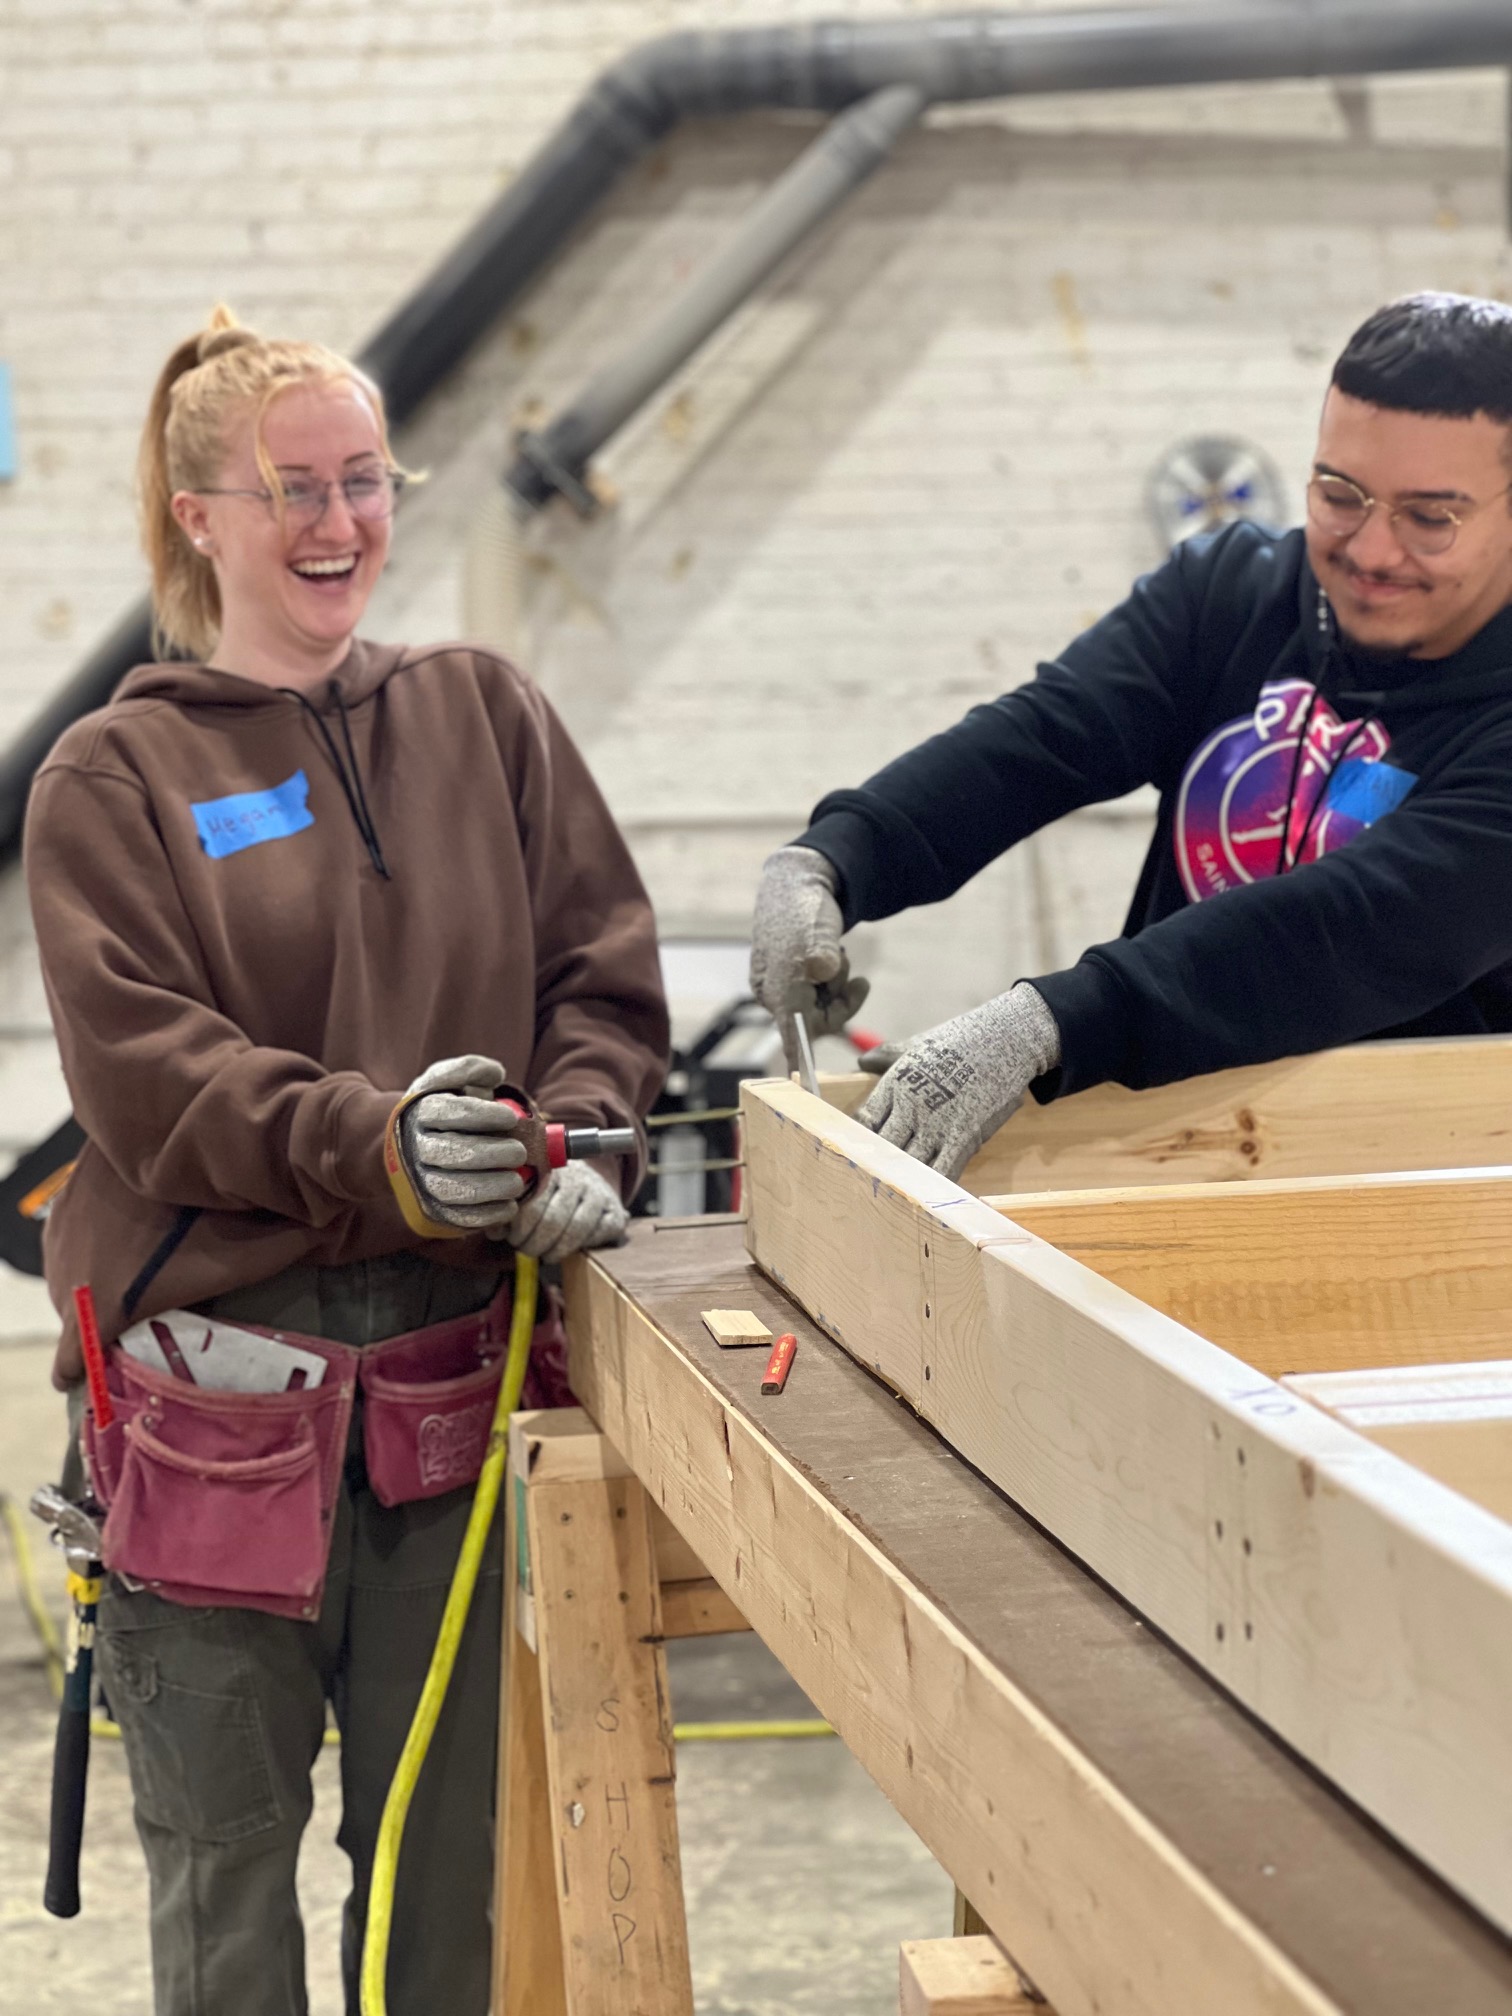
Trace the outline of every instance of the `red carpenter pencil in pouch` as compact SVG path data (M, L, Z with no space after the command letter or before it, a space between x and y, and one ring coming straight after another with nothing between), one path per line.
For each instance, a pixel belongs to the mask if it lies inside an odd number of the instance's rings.
M103 1430L113 1424L114 1412L106 1381L105 1361L91 1288L86 1284L74 1289L73 1296L89 1390L91 1408L97 1430Z

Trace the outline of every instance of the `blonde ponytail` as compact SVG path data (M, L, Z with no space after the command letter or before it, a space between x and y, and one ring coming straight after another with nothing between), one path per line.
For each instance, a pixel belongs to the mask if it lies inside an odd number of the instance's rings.
M275 397L296 385L348 382L358 387L372 404L385 457L392 461L381 392L369 377L337 353L317 343L270 339L239 323L228 307L218 303L203 330L174 347L153 390L138 456L138 498L143 546L151 569L155 650L177 649L201 659L210 655L220 631L222 615L217 581L210 561L194 547L172 514L172 498L177 491L210 488L218 482L237 425L247 418L254 423L257 462L268 490L281 502L282 489L262 441L261 418Z

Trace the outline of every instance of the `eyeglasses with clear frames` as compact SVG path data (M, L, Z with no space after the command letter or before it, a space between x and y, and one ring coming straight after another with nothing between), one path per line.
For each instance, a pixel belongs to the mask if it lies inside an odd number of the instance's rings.
M1377 507L1387 510L1388 522L1404 550L1418 557L1439 557L1452 547L1464 521L1485 506L1479 503L1454 507L1428 498L1393 507L1369 495L1350 479L1322 472L1313 476L1307 487L1308 516L1326 535L1346 541L1358 533ZM1496 495L1506 497L1512 484Z
M206 487L194 491L194 495L233 496L254 499L278 511L280 503L287 519L306 529L318 524L327 510L332 490L339 487L354 518L372 523L389 518L407 479L400 470L375 468L356 471L335 484L312 478L295 477L282 484L282 500L265 488L251 489Z

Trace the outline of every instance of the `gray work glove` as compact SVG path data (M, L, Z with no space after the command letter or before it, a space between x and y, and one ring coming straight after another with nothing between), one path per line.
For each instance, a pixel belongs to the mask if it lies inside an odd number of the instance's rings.
M767 858L758 888L752 931L750 982L754 996L777 1020L793 1010L802 1013L812 1036L837 1033L860 1007L870 988L867 979L851 976L841 941L844 925L836 893L835 870L827 858L813 849L788 845Z
M526 1162L526 1148L514 1135L518 1116L491 1096L507 1080L503 1065L481 1056L465 1056L432 1064L408 1089L396 1132L406 1174L426 1216L446 1225L470 1231L498 1231L515 1219L526 1180L519 1172Z
M955 1180L979 1148L1018 1108L1031 1082L1061 1062L1060 1030L1042 996L1025 981L1009 992L911 1039L904 1045L881 1045L860 1058L861 1069L886 1074L855 1117L876 1133Z
M517 1214L500 1234L517 1251L541 1261L556 1263L576 1252L624 1243L630 1215L614 1187L586 1162L570 1162L555 1170L517 1210Z

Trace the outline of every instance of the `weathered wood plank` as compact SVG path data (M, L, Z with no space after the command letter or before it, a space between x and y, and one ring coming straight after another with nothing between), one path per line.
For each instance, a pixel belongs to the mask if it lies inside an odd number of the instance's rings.
M881 1372L951 1443L1304 1754L1505 1928L1512 1925L1512 1724L1504 1711L1507 1675L1512 1672L1512 1528L1326 1418L1244 1364L1021 1229L795 1086L775 1080L743 1088L751 1254L846 1348Z
M1268 1375L1504 1357L1512 1346L1512 1169L1112 1189L987 1198L1005 1216Z
M1170 2016L1173 2009L1223 2010L1226 2016L1343 2016L1344 2006L1317 1992L1189 1866L1028 1697L1003 1676L915 1586L675 1350L597 1265L568 1269L572 1380L662 1504L697 1535L699 1550L773 1650L958 1882L989 1899L994 1926L1057 1997L1065 2016L1118 2008L1122 2016Z
M1108 1084L1042 1107L1030 1100L980 1152L964 1173L963 1186L979 1195L1170 1183L1512 1164L1512 1038L1488 1037L1364 1044L1206 1076L1136 1093ZM877 1081L863 1073L821 1080L827 1101L852 1112Z
M984 1900L990 1927L1066 2016L1316 2008L1386 2016L1499 2016L1512 2004L1512 1946L1371 1824L969 1467L749 1264L736 1229L664 1237L640 1227L625 1247L572 1265L567 1278L574 1385L775 1652L956 1881ZM697 1314L713 1301L744 1304L801 1339L802 1407L760 1401L758 1361L716 1350ZM932 1637L941 1619L952 1635L942 1651Z

